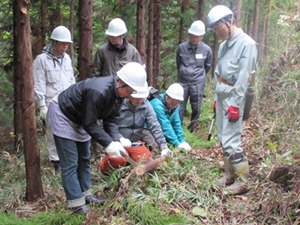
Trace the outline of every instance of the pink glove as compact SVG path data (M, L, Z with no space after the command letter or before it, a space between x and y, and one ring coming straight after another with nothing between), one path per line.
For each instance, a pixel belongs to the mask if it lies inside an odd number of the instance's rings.
M239 108L237 108L233 106L229 106L227 111L226 114L226 115L228 114L229 123L230 122L234 122L238 121L239 117L240 117L240 113Z

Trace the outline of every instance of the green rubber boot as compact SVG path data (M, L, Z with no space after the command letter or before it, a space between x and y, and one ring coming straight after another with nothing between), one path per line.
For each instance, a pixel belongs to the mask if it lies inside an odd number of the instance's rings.
M249 166L248 161L244 161L237 164L231 164L233 168L236 175L236 179L234 183L231 185L225 188L225 191L230 195L234 195L243 194L249 191L248 185L249 173Z
M229 159L229 157L223 157L225 168L225 172L224 176L219 179L218 182L218 186L221 187L226 187L226 185L232 184L235 180L235 175L234 170Z

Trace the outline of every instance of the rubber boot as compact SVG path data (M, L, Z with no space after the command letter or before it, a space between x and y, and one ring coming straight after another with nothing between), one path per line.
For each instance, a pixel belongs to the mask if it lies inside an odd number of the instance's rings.
M232 166L235 172L237 178L236 179L234 183L226 188L225 191L230 195L234 195L243 194L249 191L248 185L249 173L249 166L248 161L244 161L237 164L232 164Z
M229 159L229 157L223 157L225 168L225 173L223 177L218 180L218 186L221 187L226 187L226 185L232 184L235 180L235 175L234 170Z

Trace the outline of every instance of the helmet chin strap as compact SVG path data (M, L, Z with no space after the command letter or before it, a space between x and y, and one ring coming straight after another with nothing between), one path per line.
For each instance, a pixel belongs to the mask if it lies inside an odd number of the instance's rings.
M226 21L226 26L227 26L229 30L228 35L228 39L232 38L231 37L231 32L232 34L231 29L231 25L230 27Z
M224 21L229 30L228 35L229 36L227 40L229 40L231 38L232 34L231 26L234 22L234 20L233 16L230 18L228 19L231 19L230 25L228 24L228 20L226 21Z

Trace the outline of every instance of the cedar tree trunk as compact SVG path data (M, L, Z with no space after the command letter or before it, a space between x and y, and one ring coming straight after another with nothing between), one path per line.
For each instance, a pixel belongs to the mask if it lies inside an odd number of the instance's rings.
M92 59L92 40L93 42L92 35L92 14L93 10L92 9L93 1L91 0L79 0L79 44L78 63L78 67L80 80L83 80L91 77L92 67L93 64Z
M22 99L22 109L23 131L24 154L25 158L26 178L27 183L26 190L26 201L34 201L44 196L41 178L40 161L40 154L37 143L37 135L35 115L34 85L32 67L32 57L30 33L29 6L29 1L25 0L14 0L13 3L14 31L14 76L20 78L20 82L16 84L21 86L21 97L16 99Z

